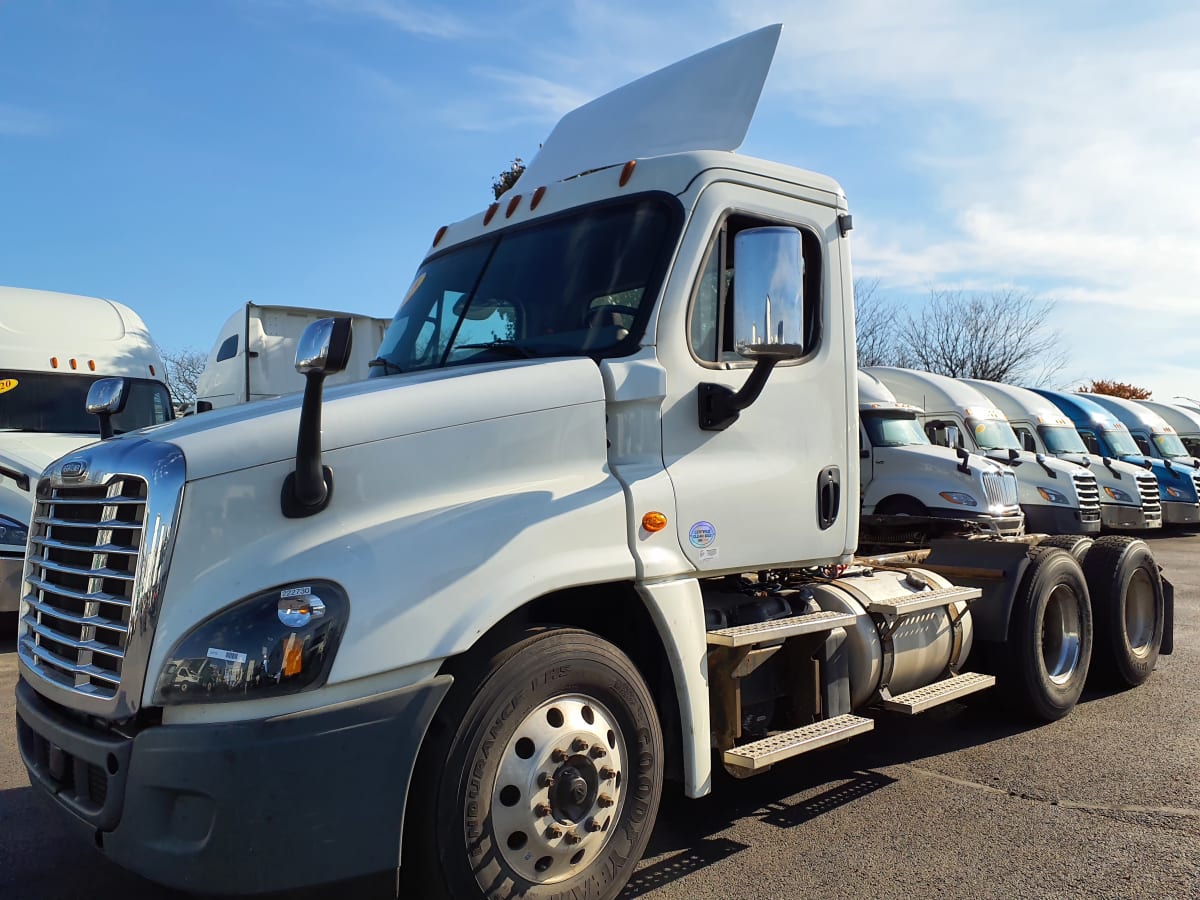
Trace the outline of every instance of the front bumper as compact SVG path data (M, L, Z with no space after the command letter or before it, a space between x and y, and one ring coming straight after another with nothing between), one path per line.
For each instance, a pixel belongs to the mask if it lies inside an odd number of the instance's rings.
M1143 509L1139 507L1112 503L1101 504L1101 520L1102 530L1147 530L1160 528L1162 523L1161 515L1148 520Z
M398 865L405 804L415 759L428 724L452 681L448 675L378 696L270 719L209 725L150 726L131 736L96 731L47 702L22 678L17 685L18 742L32 784L64 811L77 829L117 863L155 882L190 891L235 894L282 891L394 870Z
M1101 527L1101 516L1097 516L1091 521L1082 521L1080 509L1063 506L1056 506L1037 504L1022 505L1025 514L1026 532L1033 534L1094 534L1099 532Z
M1175 525L1192 524L1200 522L1200 505L1190 503L1174 501L1163 501L1161 505L1163 513L1163 525Z
M13 556L4 553L0 558L0 613L19 611L24 565L24 554Z

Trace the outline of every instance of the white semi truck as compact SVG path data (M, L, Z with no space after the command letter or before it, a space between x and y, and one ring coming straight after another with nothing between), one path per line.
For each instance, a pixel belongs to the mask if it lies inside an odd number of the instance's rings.
M863 517L880 516L934 517L973 522L983 531L1003 535L1024 534L1024 516L1018 504L1018 485L1013 471L977 455L931 444L922 427L918 407L898 402L885 385L868 372L858 372L860 467L860 493Z
M102 377L125 377L128 395L124 411L111 422L115 431L124 432L167 421L173 414L161 359L142 319L127 306L104 299L13 287L0 287L0 590L0 613L18 611L25 551L36 481L49 462L98 439L97 420L85 412L84 403L90 386Z
M1161 528L1162 514L1157 480L1153 473L1140 466L1114 458L1089 453L1073 422L1050 402L1035 392L1019 387L979 380L962 379L977 389L1004 413L1025 450L1045 456L1058 457L1068 462L1084 465L1095 475L1100 492L1101 530L1144 530Z
M965 447L1012 468L1018 481L1020 502L1028 531L1055 534L1096 534L1102 526L1099 492L1095 475L1082 466L1052 457L1043 457L1025 450L1002 411L975 388L963 382L941 375L896 367L871 367L865 370L882 380L898 399L923 408L922 422L933 443L953 447Z
M1200 409L1182 404L1172 404L1147 400L1136 401L1155 413L1174 429L1188 454L1195 460L1200 460Z
M229 317L221 328L197 383L196 411L205 411L241 403L302 391L306 380L293 366L298 342L306 326L321 318L345 316L351 319L354 336L354 348L346 369L330 377L331 386L367 378L372 351L378 347L391 320L309 308L247 303Z
M1090 582L1069 552L1023 540L947 540L934 549L865 563L854 558L859 524L856 372L848 209L840 187L826 176L737 155L780 31L776 25L704 52L581 107L560 123L515 188L484 212L440 229L382 344L373 379L323 392L322 379L349 358L349 322L333 318L310 325L297 353L305 394L209 412L67 455L39 479L19 648L18 739L33 784L59 807L89 845L150 878L196 891L277 891L381 872L409 898L616 897L644 852L668 775L692 798L712 790L714 764L744 776L872 729L876 715L909 715L998 683L1018 710L1043 721L1069 713L1090 671L1138 684L1171 647L1171 591L1142 541L1091 548L1100 576ZM119 408L112 385L96 387L89 406L103 418ZM80 617L96 634L77 638Z
M1087 393L1086 398L1105 408L1126 426L1142 454L1148 458L1161 460L1169 468L1177 467L1192 472L1195 478L1197 471L1197 461L1184 444L1176 430L1156 409L1142 402L1099 394Z

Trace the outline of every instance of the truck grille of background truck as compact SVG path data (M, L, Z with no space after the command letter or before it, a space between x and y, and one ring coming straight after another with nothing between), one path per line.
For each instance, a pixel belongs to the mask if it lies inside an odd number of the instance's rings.
M1100 522L1100 496L1096 476L1089 472L1078 472L1073 475L1077 493L1079 498L1081 522Z
M1157 479L1153 474L1141 474L1136 477L1139 492L1145 517L1148 521L1161 520L1161 509Z
M113 698L120 687L146 510L146 481L126 476L97 487L58 487L36 504L26 570L23 622L26 629L19 642L19 652L25 663L47 680L76 693L104 699Z

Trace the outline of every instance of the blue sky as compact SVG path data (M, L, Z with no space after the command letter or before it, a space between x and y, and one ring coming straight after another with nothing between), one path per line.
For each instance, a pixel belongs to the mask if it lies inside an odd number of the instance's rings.
M1106 377L1146 384L1161 399L1200 392L1200 8L1193 3L1041 3L724 0L682 3L550 0L440 4L399 0L49 0L0 4L0 283L111 297L135 307L164 347L209 349L223 320L244 301L332 307L391 316L437 226L475 213L491 200L490 179L514 156L530 157L564 111L642 74L766 23L786 23L779 52L743 152L829 173L844 184L855 217L854 258L857 274L879 279L881 293L906 299L936 288L1021 288L1056 301L1054 316L1070 355L1066 378Z

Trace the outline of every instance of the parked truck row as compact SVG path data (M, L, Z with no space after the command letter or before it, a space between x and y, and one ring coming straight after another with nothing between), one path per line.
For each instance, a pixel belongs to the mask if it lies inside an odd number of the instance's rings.
M373 355L369 379L325 387L351 361L358 336L349 317L322 318L303 330L294 353L304 392L243 403L120 435L129 378L100 380L86 400L107 439L68 453L35 478L19 624L18 743L31 780L90 846L153 880L191 890L252 894L381 873L408 898L617 897L645 850L668 779L691 798L711 792L715 767L748 778L798 755L870 732L879 716L910 715L995 687L1021 716L1050 722L1071 712L1089 676L1123 688L1142 684L1173 643L1173 592L1145 542L1126 536L1083 537L1106 524L1097 467L1068 442L1049 454L1018 441L999 404L969 385L856 366L850 236L853 224L841 186L826 176L738 154L781 31L773 25L696 55L578 108L559 123L518 183L485 211L441 228ZM923 506L895 510L895 518L956 520L968 531L893 553L859 556L860 520L897 497L889 478ZM1130 458L1092 449L1115 484L1150 513Z

